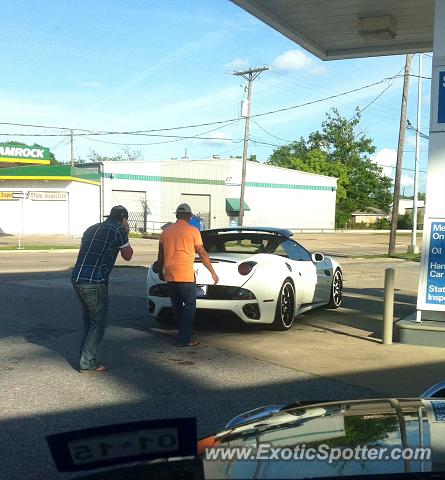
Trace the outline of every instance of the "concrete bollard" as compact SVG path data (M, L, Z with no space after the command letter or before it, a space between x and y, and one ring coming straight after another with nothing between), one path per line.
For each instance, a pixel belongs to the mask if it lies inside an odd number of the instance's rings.
M383 330L383 345L389 345L393 343L393 322L394 300L395 274L395 270L392 268L386 268L385 271L384 298Z

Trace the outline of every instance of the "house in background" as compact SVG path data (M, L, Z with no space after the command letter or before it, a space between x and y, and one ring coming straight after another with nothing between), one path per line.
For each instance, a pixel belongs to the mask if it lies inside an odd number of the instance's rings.
M391 220L391 215L378 208L371 207L366 211L356 211L351 214L351 224L375 224L378 220L383 219Z

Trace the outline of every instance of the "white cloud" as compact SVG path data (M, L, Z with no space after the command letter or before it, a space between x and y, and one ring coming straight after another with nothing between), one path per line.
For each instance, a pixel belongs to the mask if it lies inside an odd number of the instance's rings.
M395 169L397 158L397 151L394 149L384 148L376 153L374 157L371 158L372 160L383 168L383 174L393 179L395 175ZM413 175L406 174L401 176L401 187L413 187L414 183L413 179Z
M397 158L397 152L395 149L385 148L376 153L371 159L375 163L383 168L383 174L388 177L393 178L394 174L394 169L391 167L395 167Z
M97 81L87 81L83 82L79 82L79 84L77 84L81 87L88 88L100 88L104 85L101 82Z
M413 187L414 185L414 181L412 177L407 175L402 175L401 178L401 186L404 187Z
M415 147L416 145L416 138L414 135L408 134L409 135L405 135L405 145L412 147Z
M320 65L314 60L302 51L298 50L290 50L275 58L272 63L272 66L274 70L282 72L305 71L315 74L323 74L327 69L322 65Z
M232 70L235 71L240 69L245 68L248 66L248 61L245 59L239 58L237 58L226 64L225 65L226 68L232 71Z
M212 134L206 135L206 137L211 137L211 139L202 140L202 144L203 143L214 146L228 145L230 141L230 138L226 133L219 131L215 132L210 133Z

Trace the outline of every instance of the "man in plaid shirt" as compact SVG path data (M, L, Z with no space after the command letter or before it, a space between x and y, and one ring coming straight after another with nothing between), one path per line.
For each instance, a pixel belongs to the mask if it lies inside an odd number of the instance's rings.
M94 372L101 373L107 370L106 366L98 362L96 356L104 335L107 319L108 295L108 278L114 266L119 251L124 260L128 261L132 259L133 251L128 239L129 228L128 223L128 211L120 205L112 208L106 221L91 226L84 232L78 257L71 276L73 286L81 305L83 318L80 352L79 372Z

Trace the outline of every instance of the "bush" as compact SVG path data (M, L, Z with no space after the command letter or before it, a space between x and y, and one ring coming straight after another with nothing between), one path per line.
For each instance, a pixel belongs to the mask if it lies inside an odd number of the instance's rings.
M381 219L377 219L375 223L375 229L382 230L386 230L390 229L391 223L387 218L379 218Z
M403 215L398 215L397 225L397 229L405 230L412 229L413 224L411 215L407 213Z

